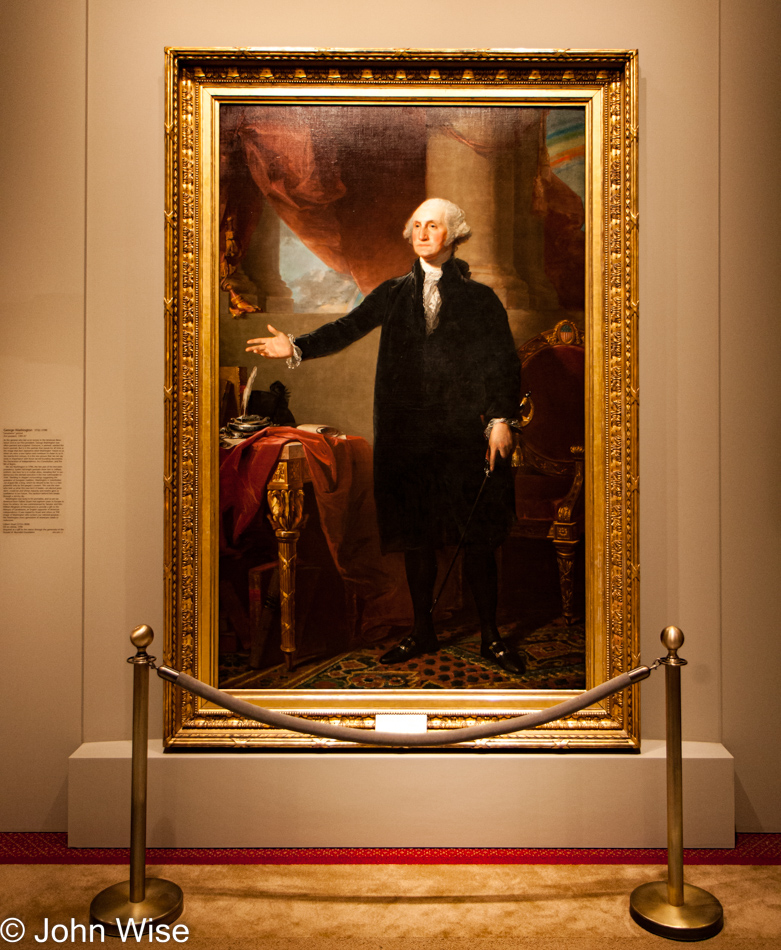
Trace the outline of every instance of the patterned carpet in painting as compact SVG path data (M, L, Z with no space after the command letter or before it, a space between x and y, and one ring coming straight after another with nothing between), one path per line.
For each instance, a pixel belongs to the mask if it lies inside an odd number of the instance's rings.
M577 689L585 688L584 658L585 654L585 626L581 623L567 627L560 621L551 621L531 631L520 623L510 623L499 626L503 638L526 657L527 671L522 677L506 673L480 656L480 637L473 624L450 625L439 634L440 648L437 653L420 657L394 667L380 666L379 657L405 634L405 630L376 644L363 646L335 656L305 659L291 674L280 664L265 670L255 671L247 667L246 658L240 654L229 654L221 656L220 683L224 688L297 689Z

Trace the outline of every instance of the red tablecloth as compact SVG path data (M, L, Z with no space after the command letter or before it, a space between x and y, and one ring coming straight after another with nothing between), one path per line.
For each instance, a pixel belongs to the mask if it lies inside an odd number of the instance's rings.
M364 439L357 437L336 438L287 427L276 427L264 430L221 454L220 477L220 521L222 533L226 514L231 513L232 537L227 539L221 532L221 550L227 554L266 505L266 487L284 444L295 440L303 445L312 480L322 528L335 564L348 589L359 597L363 605L361 630L365 639L379 639L394 625L412 624L412 608L404 574L403 556L398 554L383 555L380 550L373 493L372 448Z

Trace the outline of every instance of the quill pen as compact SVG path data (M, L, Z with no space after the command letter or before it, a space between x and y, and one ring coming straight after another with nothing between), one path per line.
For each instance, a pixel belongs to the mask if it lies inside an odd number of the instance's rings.
M242 398L242 416L246 416L250 397L252 391L252 387L257 374L257 366L254 366L251 372L244 390Z

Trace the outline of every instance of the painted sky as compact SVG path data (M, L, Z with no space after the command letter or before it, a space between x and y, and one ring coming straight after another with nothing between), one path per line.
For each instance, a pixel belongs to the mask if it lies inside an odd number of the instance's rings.
M585 201L585 108L551 108L547 120L547 135L546 140L553 172Z

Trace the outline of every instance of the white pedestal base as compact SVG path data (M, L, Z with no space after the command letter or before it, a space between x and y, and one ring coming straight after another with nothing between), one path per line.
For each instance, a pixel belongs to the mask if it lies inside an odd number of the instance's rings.
M149 742L148 847L666 847L665 749L663 741L644 740L642 754L416 753L163 753L160 740ZM129 845L130 783L130 741L83 744L69 759L69 844L73 847L113 847ZM733 757L719 743L683 743L684 839L685 847L734 847Z

